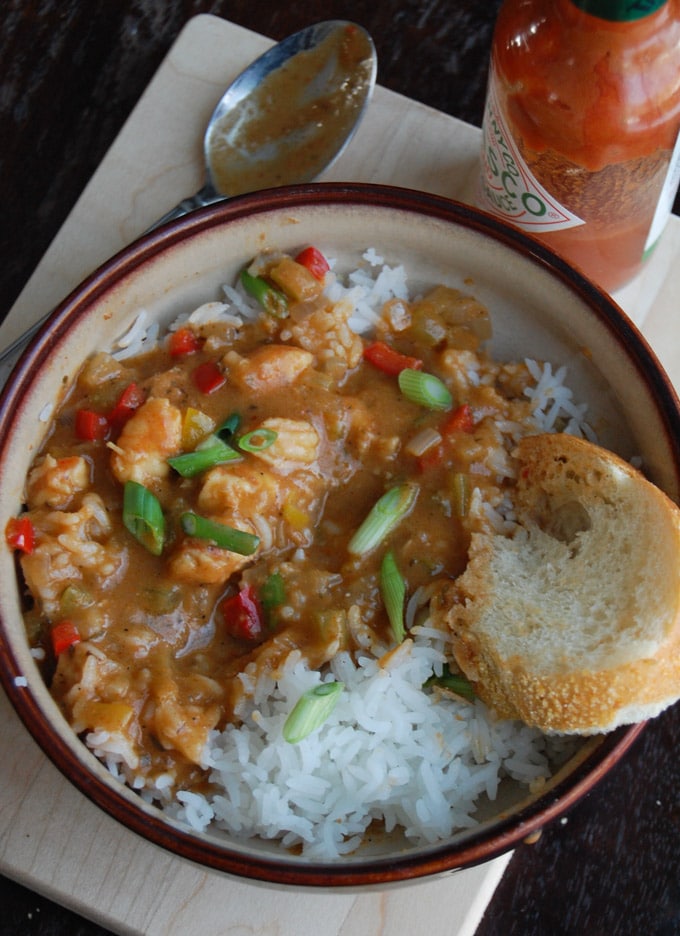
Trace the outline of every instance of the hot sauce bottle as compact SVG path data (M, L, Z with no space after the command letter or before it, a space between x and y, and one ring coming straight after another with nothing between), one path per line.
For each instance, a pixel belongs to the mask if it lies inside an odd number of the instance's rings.
M485 114L478 204L484 209L537 236L610 292L627 283L641 268L657 242L672 209L680 174L680 0L505 0L495 27Z

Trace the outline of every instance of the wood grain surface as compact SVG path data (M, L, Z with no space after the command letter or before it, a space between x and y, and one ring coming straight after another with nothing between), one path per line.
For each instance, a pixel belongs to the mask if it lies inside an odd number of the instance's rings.
M349 2L279 4L271 2L181 2L177 0L61 0L4 0L0 13L0 165L1 216L0 314L6 314L67 216L184 25L198 13L212 13L277 40L319 18L350 18L366 26L374 37L380 59L379 82L384 86L471 124L480 125L491 34L499 3L445 0ZM676 752L680 738L680 711L677 706L650 725L629 755L595 791L563 820L545 830L537 843L517 849L479 927L477 936L541 936L551 934L650 934L664 936L680 933L680 769ZM4 878L0 882L0 933L93 936L106 931ZM655 334L664 335L663 322L654 322Z

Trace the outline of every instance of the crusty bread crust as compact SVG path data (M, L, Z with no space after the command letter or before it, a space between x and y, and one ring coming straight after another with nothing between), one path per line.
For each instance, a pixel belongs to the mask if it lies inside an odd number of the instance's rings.
M680 510L667 496L620 458L592 443L562 434L532 436L519 442L516 454L520 471L513 499L519 525L515 534L483 533L473 534L467 569L457 582L458 598L448 611L454 655L463 672L475 685L478 695L502 717L518 718L545 731L590 734L653 717L680 697Z

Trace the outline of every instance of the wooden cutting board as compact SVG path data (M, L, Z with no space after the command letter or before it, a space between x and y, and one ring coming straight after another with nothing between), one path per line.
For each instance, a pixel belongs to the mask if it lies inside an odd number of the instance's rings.
M317 936L321 924L326 936L394 936L408 932L427 932L432 936L471 936L509 860L509 854L481 867L398 888L360 893L301 891L251 884L194 866L140 839L96 808L63 778L29 737L5 697L0 693L4 751L13 753L0 761L0 872L121 934L199 934L275 933L279 936ZM232 78L272 43L263 37L210 15L189 21L0 329L0 348L5 346L58 302L94 268L141 233L182 198L198 190L203 183L202 136L213 107ZM469 201L477 167L480 130L379 87L352 144L322 180L390 183ZM616 297L646 334L672 376L680 376L676 299L680 286L680 219L674 218L646 273Z

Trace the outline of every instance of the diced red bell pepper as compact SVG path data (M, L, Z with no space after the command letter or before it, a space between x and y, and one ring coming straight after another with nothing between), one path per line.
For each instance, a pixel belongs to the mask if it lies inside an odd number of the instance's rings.
M123 390L108 417L111 425L116 429L120 429L141 405L145 400L145 393L136 383L132 382Z
M363 354L364 358L384 373L395 376L405 369L421 370L423 366L422 360L401 353L385 343L380 341L375 341L365 347Z
M418 465L421 472L425 472L433 469L442 463L446 453L447 443L451 443L453 434L457 432L471 433L474 428L475 422L473 408L468 404L462 404L450 413L439 428L443 441L429 449L418 459Z
M295 258L295 261L308 269L317 280L323 281L327 272L329 271L330 267L324 255L316 247L310 246L301 251Z
M441 429L442 436L446 437L454 432L471 432L474 427L475 422L472 407L468 404L463 404L454 410L444 423Z
M109 433L111 428L108 418L104 415L89 409L80 409L76 412L75 421L75 432L78 438L85 441L93 441L105 439Z
M238 593L223 600L220 607L226 629L229 635L237 639L249 642L259 641L264 635L264 615L262 606L252 586L244 585Z
M168 351L171 356L183 356L193 354L200 350L202 343L200 338L189 328L180 328L170 336L168 344Z
M215 361L207 361L197 366L192 373L192 378L195 385L199 391L205 394L210 394L216 391L226 383L226 378Z
M432 446L418 458L418 467L421 472L426 472L432 470L442 463L444 456L444 445L441 443Z
M70 647L80 642L81 638L78 630L75 624L67 620L64 620L54 625L51 632L51 637L53 652L57 657Z
M6 526L5 532L6 540L11 549L17 550L26 554L31 554L35 547L35 529L32 522L28 516L21 516L14 518L10 518Z

